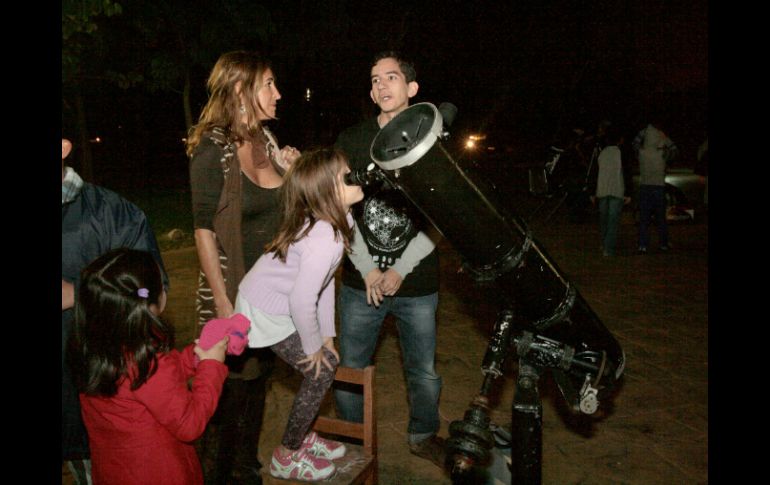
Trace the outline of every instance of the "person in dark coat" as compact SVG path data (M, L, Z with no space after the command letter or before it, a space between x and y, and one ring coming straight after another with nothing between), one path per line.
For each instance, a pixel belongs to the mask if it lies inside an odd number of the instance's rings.
M66 346L72 323L75 292L79 282L81 270L98 257L112 249L123 247L148 251L152 254L161 269L164 287L169 288L168 280L154 234L144 213L138 207L112 191L83 181L71 167L65 167L64 161L72 150L72 142L62 137L62 358L62 460L67 463L77 483L90 483L90 453L87 434L82 421L77 392L72 381L69 368L65 361Z

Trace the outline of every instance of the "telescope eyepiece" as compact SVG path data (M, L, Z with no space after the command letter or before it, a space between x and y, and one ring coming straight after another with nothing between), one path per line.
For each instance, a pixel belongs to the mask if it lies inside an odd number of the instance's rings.
M373 183L380 179L380 173L375 169L375 165L372 161L366 168L352 170L344 175L344 183L347 185L358 185L364 187Z

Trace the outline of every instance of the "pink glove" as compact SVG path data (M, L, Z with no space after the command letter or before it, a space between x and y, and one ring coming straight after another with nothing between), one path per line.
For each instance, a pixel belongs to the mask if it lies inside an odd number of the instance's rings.
M219 318L209 320L204 326L200 336L198 345L206 351L225 337L229 335L228 347L226 353L232 355L240 355L245 349L248 343L248 332L250 328L250 320L240 313L237 313L228 318Z

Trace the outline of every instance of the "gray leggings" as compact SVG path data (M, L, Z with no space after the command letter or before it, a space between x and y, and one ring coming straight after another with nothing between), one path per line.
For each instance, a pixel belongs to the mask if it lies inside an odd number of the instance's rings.
M338 362L334 355L328 349L323 348L324 355L332 366L334 370L329 370L325 365L321 364L321 371L318 378L314 379L315 369L304 371L307 364L297 365L296 363L306 357L298 334L295 330L290 336L278 343L271 346L272 351L304 376L303 381L293 403L282 441L282 445L291 450L298 450L317 414L324 397L333 382Z

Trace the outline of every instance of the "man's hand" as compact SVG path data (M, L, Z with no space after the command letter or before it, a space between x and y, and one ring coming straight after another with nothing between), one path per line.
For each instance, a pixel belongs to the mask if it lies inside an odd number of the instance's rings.
M389 269L384 272L378 284L382 291L385 296L393 296L399 289L403 281L403 279L399 273L390 267Z
M623 200L624 205L628 205L631 201L631 197L627 196L625 196L624 195Z
M383 292L379 284L383 274L379 269L375 268L368 273L364 279L366 287L367 301L368 304L374 304L375 307L378 307L384 298Z

